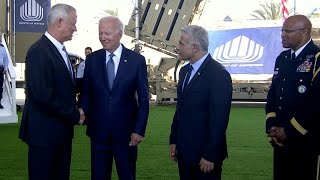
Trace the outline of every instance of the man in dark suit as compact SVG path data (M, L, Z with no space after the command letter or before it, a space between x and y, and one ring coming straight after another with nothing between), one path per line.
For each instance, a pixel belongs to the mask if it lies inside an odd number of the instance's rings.
M177 50L179 59L185 60L189 60L190 63L181 68L179 75L179 81L177 91L177 95L178 99L176 109L171 128L170 141L170 156L173 161L177 161L179 169L180 179L185 180L206 180L221 179L222 165L223 161L227 156L226 131L228 123L232 96L232 84L230 76L223 66L213 59L208 52L208 34L206 30L199 26L191 25L181 29L181 34Z
M91 142L91 165L92 175L91 179L96 180L107 179L111 179L112 164L114 157L116 165L119 179L124 180L135 179L136 164L137 156L137 146L143 139L145 132L149 111L148 88L147 74L145 58L141 55L124 47L120 42L123 32L123 23L116 17L109 16L100 19L99 24L99 39L103 47L103 49L90 53L87 57L82 90L80 94L81 104L87 118L87 134L90 138Z
M25 106L21 122L19 137L28 144L29 149L28 154L28 171L30 180L69 180L72 143L74 125L83 122L84 118L76 107L75 88L72 71L71 63L63 47L64 42L72 39L73 32L77 30L76 25L77 17L76 10L71 6L63 4L57 4L51 8L48 17L48 28L44 35L29 48L26 58L26 95Z
M319 112L320 102L320 77L318 73L320 71L319 54L319 47L316 46L311 39L311 31L312 25L309 19L302 15L295 15L286 19L283 25L281 34L282 42L284 48L290 48L279 55L276 60L272 82L267 98L266 111L266 132L271 139L271 144L274 148L273 171L274 180L301 179L309 180L316 179L317 171L317 163L319 152L320 116Z

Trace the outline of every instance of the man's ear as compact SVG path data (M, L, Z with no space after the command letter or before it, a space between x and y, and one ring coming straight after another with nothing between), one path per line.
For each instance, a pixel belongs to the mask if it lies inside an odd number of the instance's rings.
M199 52L200 48L199 45L195 44L194 45L193 43L192 48L193 53Z
M57 20L56 24L58 27L59 28L63 27L62 26L63 20L62 18L59 18L59 20Z

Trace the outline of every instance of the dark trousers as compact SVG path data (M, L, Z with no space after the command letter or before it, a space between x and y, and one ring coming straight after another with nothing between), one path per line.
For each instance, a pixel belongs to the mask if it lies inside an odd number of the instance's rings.
M133 146L129 147L128 143L123 144L107 143L101 143L95 142L91 140L91 180L111 180L111 176L113 160L114 159L116 164L117 172L119 180L136 180L136 169L137 151L137 147Z
M178 160L178 164L180 180L221 180L222 167L222 163L215 163L214 166L214 170L209 173L204 173L200 170L200 166L198 165L191 165ZM199 161L200 163L200 160Z
M304 147L301 147L305 149L294 148L288 149L290 148L286 148L275 146L274 148L273 171L273 179L276 180L312 180L316 179L318 155Z
M29 145L28 160L28 166L29 180L69 180L70 173L70 169L71 155L72 147L71 143L66 145L44 146L37 146Z
M0 67L0 100L1 102L3 91L3 87L4 77L3 70L1 72L1 68L2 69L4 69Z

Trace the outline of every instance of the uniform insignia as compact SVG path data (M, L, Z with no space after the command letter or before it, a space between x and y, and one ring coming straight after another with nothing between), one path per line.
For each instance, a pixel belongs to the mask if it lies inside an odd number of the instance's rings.
M277 75L278 73L278 71L274 71L274 75Z
M307 59L309 60L315 56L313 55L307 55L306 58Z
M311 59L308 59L303 62L303 63L298 66L296 72L310 72L311 66L312 66L312 62L308 61Z
M298 87L298 92L301 93L305 93L307 88L305 87L307 86L301 85Z

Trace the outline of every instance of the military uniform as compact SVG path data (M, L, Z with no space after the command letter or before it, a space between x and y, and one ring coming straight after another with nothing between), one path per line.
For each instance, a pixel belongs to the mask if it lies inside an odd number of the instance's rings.
M320 56L319 49L311 40L295 59L291 59L291 50L284 51L277 57L274 70L274 74L267 98L266 111L266 133L274 126L283 127L287 137L282 147L272 142L274 149L274 179L284 180L288 179L311 180L316 179L317 166L317 162L319 151L319 143L320 101Z

